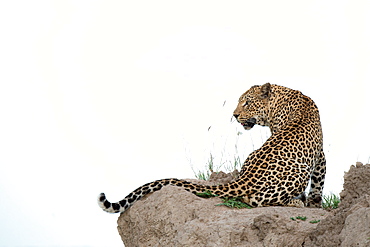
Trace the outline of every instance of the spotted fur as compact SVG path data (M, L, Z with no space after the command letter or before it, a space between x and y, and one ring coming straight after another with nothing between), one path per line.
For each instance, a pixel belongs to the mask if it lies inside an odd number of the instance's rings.
M162 179L143 185L131 193L122 200L116 203L110 203L103 193L99 195L98 202L101 208L105 211L112 213L124 212L134 203L146 195L169 185L181 187L192 193L201 193L207 190L221 197L242 197L243 201L253 206L288 206L303 207L304 205L312 207L321 207L321 200L326 170L326 163L323 148L322 132L318 108L312 100L298 91L267 83L261 86L254 86L242 95L234 112L234 118L247 130L251 129L256 124L269 127L272 134L262 147L251 153L244 163L239 176L234 182L212 186L200 185L177 179ZM298 196L302 195L310 180L311 184L310 191L306 199L298 199Z

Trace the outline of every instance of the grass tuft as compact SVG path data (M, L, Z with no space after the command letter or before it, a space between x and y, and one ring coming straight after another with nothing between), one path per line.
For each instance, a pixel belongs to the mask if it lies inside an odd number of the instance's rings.
M195 177L200 180L209 180L210 176L213 172L218 172L222 170L226 173L232 172L235 170L240 170L243 165L243 157L240 157L238 150L238 146L239 138L243 133L237 130L236 135L237 137L234 146L234 153L232 156L226 149L226 143L222 152L217 152L218 154L214 156L214 150L210 152L209 158L207 160L203 171L199 170L195 171L193 167L192 167ZM190 163L191 165L191 159L189 158Z
M235 198L221 198L223 202L224 203L216 204L216 206L226 206L232 208L239 208L237 209L246 208L253 208L247 204L243 202L241 197L237 197ZM200 193L196 193L196 195L200 197L205 198L217 197L218 196L212 193L212 192L207 190L207 191Z
M217 195L216 195L211 192L207 190L207 191L200 193L196 193L196 195L200 197L205 198L217 197Z
M223 203L218 204L215 206L226 206L232 208L239 208L237 209L246 208L251 209L252 207L245 203L241 201L241 197L238 197L234 198L223 198L222 197Z
M229 162L228 166L225 161L220 165L215 165L214 160L215 159L213 155L211 153L210 156L207 162L205 171L194 171L194 168L193 170L195 177L200 180L205 180L205 181L209 180L210 177L213 172L217 172L221 171L221 167L224 166L226 173L231 172L235 170L239 170L242 166L242 164L239 157L238 156L234 156L234 160Z
M308 218L305 216L298 216L296 217L291 217L290 219L295 221L297 219L304 221Z
M329 194L331 195L324 195L322 198L322 205L323 209L330 210L330 209L334 209L338 208L338 206L340 202L340 198L339 196L334 194Z

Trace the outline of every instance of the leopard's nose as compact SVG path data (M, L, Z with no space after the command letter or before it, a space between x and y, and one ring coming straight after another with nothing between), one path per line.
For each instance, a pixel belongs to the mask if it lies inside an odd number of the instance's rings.
M238 118L240 114L234 114L232 115L236 118L234 119L238 119Z

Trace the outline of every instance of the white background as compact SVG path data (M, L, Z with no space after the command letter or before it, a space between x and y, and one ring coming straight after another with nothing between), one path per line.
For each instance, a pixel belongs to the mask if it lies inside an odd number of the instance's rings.
M203 169L210 152L222 161L232 158L237 142L239 155L245 158L254 148L258 148L269 135L268 128L256 127L247 133L230 120L239 96L252 86L270 82L302 91L316 102L321 112L328 169L325 193L341 192L344 172L357 161L369 162L369 134L370 46L370 4L366 1L114 1L66 1L1 1L0 6L0 181L0 246L123 246L115 226L118 215L105 214L97 205L96 198L100 192L105 192L111 201L118 201L139 186L152 180L171 177L182 178L194 177L192 166L196 170ZM243 132L236 141L237 131Z

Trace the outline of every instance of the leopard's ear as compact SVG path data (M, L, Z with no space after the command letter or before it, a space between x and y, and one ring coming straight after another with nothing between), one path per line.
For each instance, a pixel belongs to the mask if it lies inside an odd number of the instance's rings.
M260 98L262 99L266 99L270 97L271 93L271 84L269 83L267 83L263 85L262 84L261 89Z

